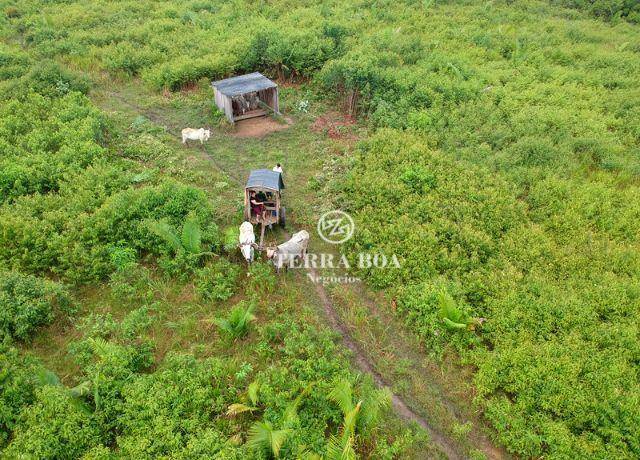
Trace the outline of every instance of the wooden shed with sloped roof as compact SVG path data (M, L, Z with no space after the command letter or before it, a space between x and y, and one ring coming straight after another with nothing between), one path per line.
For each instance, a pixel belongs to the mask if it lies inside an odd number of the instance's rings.
M233 123L240 120L267 115L271 111L279 115L279 107L278 88L277 84L258 72L212 82L215 98L215 102L218 108L225 113L229 121Z

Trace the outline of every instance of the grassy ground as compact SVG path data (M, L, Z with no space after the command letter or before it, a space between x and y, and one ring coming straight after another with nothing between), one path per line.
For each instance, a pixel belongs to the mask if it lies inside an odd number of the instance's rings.
M163 172L207 189L223 220L234 226L241 222L242 184L251 169L270 166L278 162L283 163L287 188L284 200L288 210L290 232L306 227L312 234L311 251L334 252L334 248L321 242L314 229L317 216L332 206L323 189L348 158L358 139L366 133L365 127L344 118L324 104L312 103L308 114L287 109L307 94L303 87L284 87L281 94L287 117L292 119L291 127L260 138L237 138L232 127L212 117L211 92L205 84L187 91L165 95L150 92L138 81L113 82L105 78L92 95L94 102L124 131L142 117L159 129L157 137L172 153L156 162ZM413 412L428 422L433 434L460 452L496 458L505 457L504 453L491 445L488 432L471 403L472 392L467 383L467 371L446 362L442 365L429 358L416 339L410 335L392 314L392 301L359 285L329 285L327 291L340 320L381 381L402 397ZM240 298L221 303L204 303L196 301L192 286L168 282L158 277L151 286L156 318L147 333L158 343L157 354L161 356L172 350L189 350L201 355L231 354L237 359L251 361L250 342L239 349L221 341L212 325L211 319L222 314ZM266 296L261 302L262 320L271 315L282 319L292 315L315 327L327 327L320 300L312 294L313 288L304 272L281 274L277 291ZM64 344L78 334L72 327L56 327L38 338L33 347L51 367L73 381L73 366L64 356ZM122 319L135 303L116 303L109 292L97 289L79 292L85 312L104 312ZM214 124L212 137L202 149L199 145L182 146L178 134L182 127L210 126ZM283 241L284 234L267 233L267 242Z
M5 9L8 38L38 59L55 59L67 70L90 73L93 101L107 113L115 135L125 139L109 143L116 154L131 141L147 148L149 173L175 177L205 189L222 223L235 227L240 223L242 185L249 169L283 163L286 171L289 232L305 227L312 233L317 216L336 205L329 190L351 159L357 140L368 134L365 128L341 116L304 85L282 85L282 107L293 123L288 128L261 138L239 138L231 127L212 114L212 95L207 81L192 84L199 76L224 75L256 67L281 75L286 68L294 77L314 75L327 91L340 92L349 80L362 78L366 82L351 89L362 91L371 126L421 129L427 136L416 141L419 145L436 145L457 160L506 169L514 182L523 186L522 200L527 202L533 175L522 175L517 162L544 165L569 176L592 177L612 173L614 187L637 182L637 134L634 72L637 68L636 30L629 24L606 25L586 19L584 15L532 0L494 4L428 1L416 4L386 2L309 5L286 2L268 2L239 8L235 1L214 6L195 1L187 5L96 2L89 10L81 3L63 8L34 2ZM390 386L399 398L396 408L413 420L421 420L436 444L467 456L504 457L490 442L491 435L472 403L471 369L457 367L446 355L443 362L432 360L420 342L393 313L396 300L358 286L313 287L301 271L280 276L278 290L263 296L259 314L261 322L297 320L321 329L330 327L353 356L354 367L372 373L378 383ZM124 320L142 303L152 305L147 315L153 318L145 332L156 341L158 359L171 350L190 350L199 355L228 355L251 364L251 338L241 350L220 338L210 322L243 297L223 302L201 302L190 284L166 280L149 264L149 275L141 278L147 298L133 298L119 281L78 291L83 316L98 312ZM71 385L77 369L66 353L66 345L80 334L72 324L55 324L30 346ZM214 135L206 146L181 146L178 134L182 127L212 126ZM527 453L506 436L512 431L516 444L535 430L517 430L505 422L500 435L510 449ZM294 110L303 98L311 101L309 114ZM335 251L313 238L313 251ZM284 233L269 234L268 243L287 238ZM382 220L396 209L377 207ZM539 452L549 446L549 437L541 437ZM151 127L143 134L131 127L142 124ZM127 71L145 81L122 76ZM425 328L436 323L427 317ZM576 153L580 161L567 162ZM495 386L500 396L506 388ZM248 33L247 21L255 23Z

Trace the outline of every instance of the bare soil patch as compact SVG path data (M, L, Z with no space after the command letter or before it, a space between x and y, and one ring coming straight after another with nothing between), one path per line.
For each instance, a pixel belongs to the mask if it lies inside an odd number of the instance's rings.
M315 132L324 132L332 139L357 139L357 136L354 134L352 129L356 123L353 117L336 112L330 112L317 118L311 126L311 130Z
M289 128L293 123L290 118L285 118L285 123L279 122L269 117L263 116L240 121L235 124L235 129L232 135L235 137L258 138L265 136L273 132L280 131Z

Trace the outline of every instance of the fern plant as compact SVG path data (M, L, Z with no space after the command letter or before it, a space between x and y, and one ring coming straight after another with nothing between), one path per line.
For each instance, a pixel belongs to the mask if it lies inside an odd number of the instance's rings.
M253 303L246 308L244 308L242 303L234 307L227 318L217 318L212 321L219 327L222 332L234 339L242 337L246 335L248 331L251 322L257 319L253 313L254 307Z

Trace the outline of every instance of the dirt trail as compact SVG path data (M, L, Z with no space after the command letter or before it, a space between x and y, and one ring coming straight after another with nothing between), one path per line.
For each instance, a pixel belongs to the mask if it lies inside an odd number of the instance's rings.
M375 369L375 365L367 356L342 322L332 301L326 291L322 283L313 283L317 295L322 305L324 313L331 328L340 334L344 346L352 352L354 363L361 372L370 374L378 387L392 388ZM458 444L431 424L428 420L416 413L402 397L392 392L392 404L397 415L403 420L416 423L426 431L437 448L448 458L454 460L466 458ZM116 99L136 113L144 116L156 124L165 128L167 132L179 138L180 134L178 127L162 113L152 109L146 109L132 103L119 93L111 92L105 92L107 96ZM244 186L244 176L249 172L243 170L233 173L218 162L208 151L206 145L197 144L198 148L207 158L216 169L238 185ZM491 459L502 458L500 452L488 443L483 443L482 449ZM318 276L317 270L309 267L308 272L314 277Z
M354 362L361 371L371 375L376 385L381 388L385 387L391 389L390 387L375 370L373 365L366 356L352 337L347 329L340 320L335 308L328 295L322 283L313 283L317 294L322 303L325 314L329 322L330 326L342 336L343 345L352 352ZM465 458L459 454L456 446L447 438L429 424L428 421L411 410L402 398L392 392L392 404L398 416L406 421L415 422L423 428L429 435L433 443L451 460ZM311 268L307 271L314 277L318 276L316 269Z

